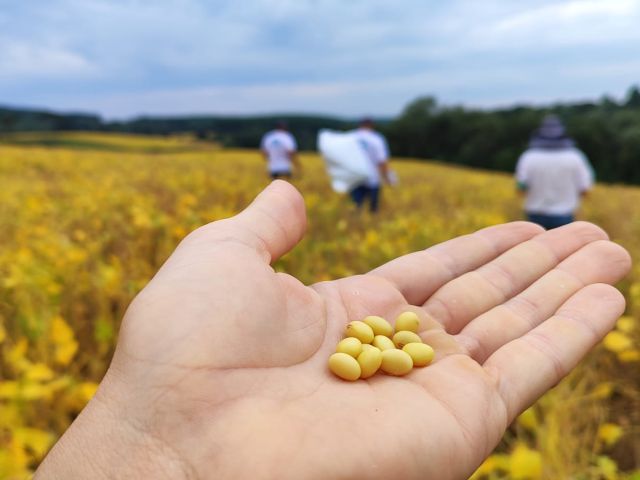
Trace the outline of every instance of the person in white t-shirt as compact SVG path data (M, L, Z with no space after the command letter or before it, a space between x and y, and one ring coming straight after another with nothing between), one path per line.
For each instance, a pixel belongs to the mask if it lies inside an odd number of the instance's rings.
M545 117L540 127L533 135L528 148L518 160L516 168L516 177L518 188L526 194L525 210L528 220L538 224L547 229L555 228L573 222L580 200L593 185L594 177L593 171L584 153L575 147L572 139L567 136L564 126L558 117L550 115Z
M366 118L361 121L359 128L352 132L365 152L370 162L370 170L367 180L354 188L350 192L350 196L359 209L368 199L370 212L375 212L378 210L381 185L382 181L390 184L391 180L388 166L389 156L389 149L386 140L383 135L374 130L374 123L372 119Z
M286 122L278 122L275 129L268 132L264 135L261 141L261 150L268 166L268 170L272 179L283 178L291 178L292 174L292 166L295 166L298 171L302 169L297 157L297 146L295 138L288 130Z

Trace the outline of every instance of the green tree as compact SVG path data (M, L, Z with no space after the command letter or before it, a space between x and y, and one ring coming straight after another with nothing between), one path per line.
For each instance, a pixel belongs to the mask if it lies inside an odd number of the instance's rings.
M626 106L632 108L640 108L640 90L638 86L634 86L629 89L627 96Z

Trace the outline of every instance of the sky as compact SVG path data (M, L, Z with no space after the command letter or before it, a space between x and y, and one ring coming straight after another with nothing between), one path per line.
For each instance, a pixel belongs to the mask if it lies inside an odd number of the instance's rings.
M143 115L319 113L350 117L366 115L394 116L418 96L434 95L441 104L489 108L521 104L544 104L559 101L597 100L605 94L621 100L631 85L640 83L640 0L579 0L560 1L530 0L364 0L0 0L0 105L45 108L61 111L96 112L111 120Z

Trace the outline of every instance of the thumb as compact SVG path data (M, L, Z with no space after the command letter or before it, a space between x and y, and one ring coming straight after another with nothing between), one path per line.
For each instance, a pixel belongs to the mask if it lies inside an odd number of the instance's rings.
M120 352L134 352L142 359L165 359L168 355L172 361L184 365L208 365L212 367L228 367L289 364L290 359L282 340L273 338L274 332L287 336L288 309L295 303L290 298L291 289L267 265L294 247L304 234L306 219L303 199L299 192L285 181L274 181L242 212L236 216L200 227L185 238L152 280L131 304L125 317L119 346ZM273 328L278 322L284 322L282 328ZM309 332L303 329L300 335L309 336Z
M304 201L300 193L290 183L280 180L275 180L257 196L249 206L236 216L202 226L193 232L183 240L183 247L195 243L212 243L230 241L242 244L253 249L264 258L267 263L271 263L292 249L302 238L306 230L306 214Z
M243 236L245 241L251 244L254 248L267 257L269 262L274 261L292 249L302 238L306 230L306 212L303 198L296 188L286 181L276 180L263 190L245 210L230 220L238 229L238 234Z

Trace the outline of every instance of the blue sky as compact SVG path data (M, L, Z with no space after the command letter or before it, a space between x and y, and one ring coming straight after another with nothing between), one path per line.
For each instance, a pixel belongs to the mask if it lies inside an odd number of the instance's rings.
M621 99L631 84L640 83L640 0L593 1L499 0L247 0L225 1L185 0L0 0L0 104L98 112L109 118L124 118L142 114L167 114L313 112L348 116L397 114L412 99L425 94L435 95L441 103L488 107L525 103L541 104L560 100L598 99L603 93Z

